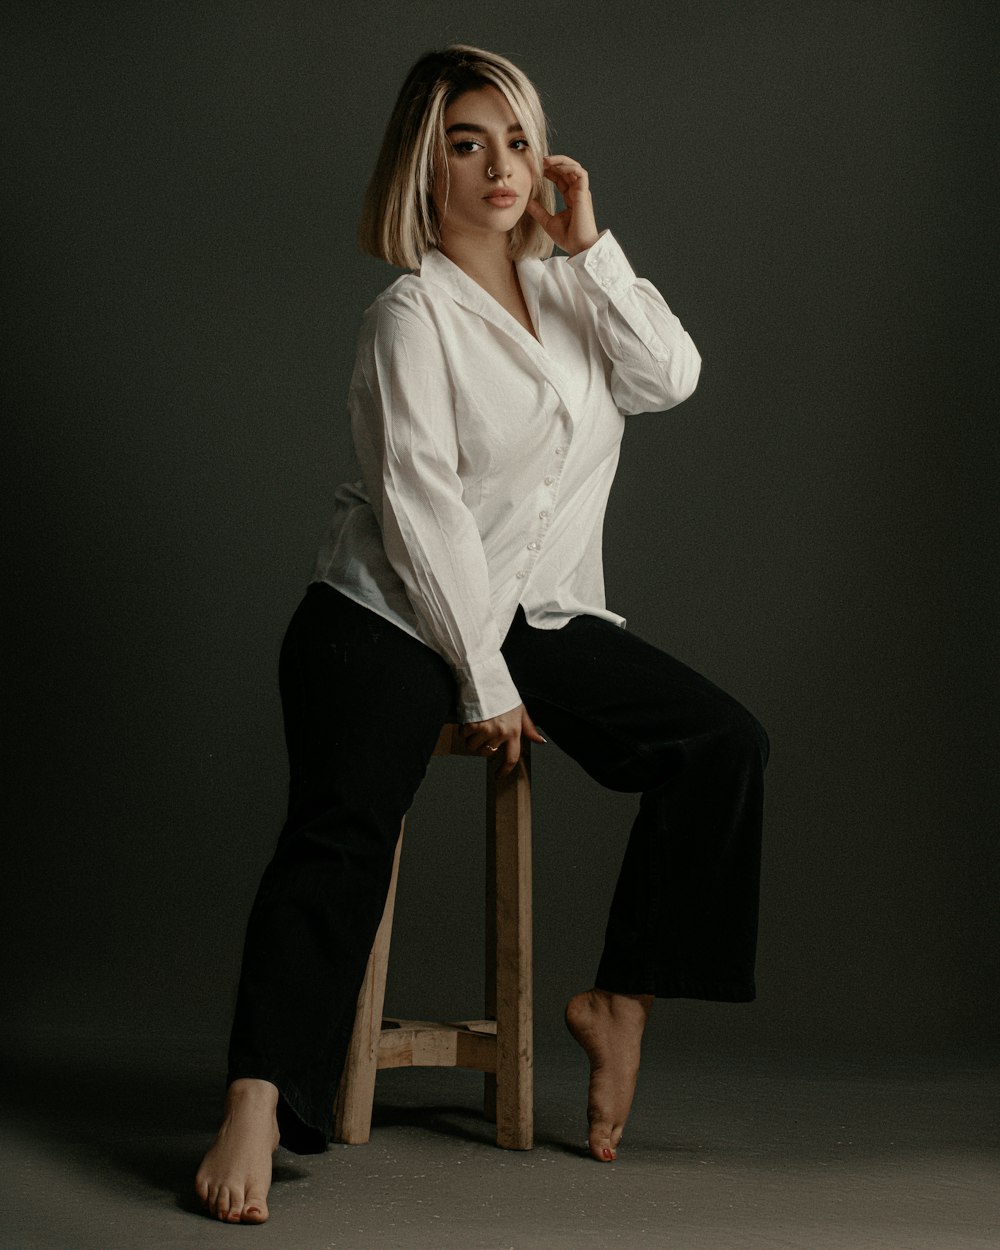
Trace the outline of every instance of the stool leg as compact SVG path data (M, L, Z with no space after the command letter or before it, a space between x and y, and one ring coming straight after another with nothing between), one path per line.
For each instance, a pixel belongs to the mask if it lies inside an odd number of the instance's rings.
M337 1097L334 1140L348 1144L363 1144L368 1142L370 1133L394 907L403 834L402 824L396 848L388 895L359 995L352 1037Z
M491 779L491 770L487 768L487 807L485 849L485 885L484 1002L484 1017L489 1020L497 1020L497 918L495 797ZM485 1072L484 1077L484 1118L497 1123L497 1072Z
M495 864L495 891L490 912L495 937L487 942L488 955L492 949L492 973L487 969L487 1014L497 1018L497 1069L494 1088L498 1146L513 1149L531 1149L533 1142L533 1066L530 760L526 743L522 741L522 758L508 778L497 779L495 765L488 770L487 836L489 880L491 866ZM487 1114L491 1109L491 1086L487 1077Z

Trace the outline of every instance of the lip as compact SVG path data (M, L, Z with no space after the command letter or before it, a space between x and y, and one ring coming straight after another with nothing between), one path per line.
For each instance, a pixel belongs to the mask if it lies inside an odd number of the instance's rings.
M482 198L497 208L507 208L513 205L517 201L518 197L516 193L509 190L503 191L496 191Z

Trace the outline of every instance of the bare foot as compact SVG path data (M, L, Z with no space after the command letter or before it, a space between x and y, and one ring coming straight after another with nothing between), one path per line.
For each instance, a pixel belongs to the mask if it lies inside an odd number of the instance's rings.
M268 1081L247 1078L234 1081L227 1091L223 1122L213 1146L208 1151L196 1176L196 1191L211 1215L225 1222L264 1223L268 1218L267 1198L272 1172L271 1157L278 1144L279 1135L276 1116L278 1088Z
M641 1040L653 999L653 995L626 995L594 989L575 995L568 1003L565 1014L566 1024L575 1039L587 1054L591 1067L588 1100L589 1145L592 1156L601 1161L613 1161L633 1099L639 1069Z

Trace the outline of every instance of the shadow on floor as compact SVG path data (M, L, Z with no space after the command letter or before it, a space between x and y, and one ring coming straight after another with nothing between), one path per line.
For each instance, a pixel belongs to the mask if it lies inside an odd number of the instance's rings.
M375 1134L379 1129L396 1128L418 1129L479 1145L490 1146L495 1144L495 1125L485 1118L481 1110L466 1104L443 1105L429 1098L427 1103L415 1104L390 1103L382 1100L377 1093L372 1119L372 1130ZM557 1152L584 1157L589 1153L586 1148L571 1143L561 1136L535 1130L534 1143L536 1147L544 1147Z
M200 1210L192 1191L192 1179L202 1151L210 1144L218 1123L222 1097L218 1072L189 1052L176 1054L122 1048L119 1043L85 1041L68 1052L43 1041L32 1046L5 1047L0 1056L0 1096L5 1107L5 1125L28 1140L43 1144L47 1153L81 1166L94 1175L110 1172L173 1196L183 1209ZM305 1174L284 1162L275 1169L275 1183L298 1178Z
M28 1140L43 1143L46 1151L98 1176L109 1171L171 1196L183 1211L201 1211L192 1189L194 1170L217 1129L223 1093L217 1063L203 1057L189 1040L170 1049L126 1046L117 1040L85 1040L69 1048L44 1041L4 1046L0 1052L0 1090L7 1126ZM468 1084L469 1102L455 1101L453 1086L448 1100L440 1099L441 1085L430 1077L401 1098L377 1099L373 1114L373 1133L388 1129L420 1130L474 1145L493 1146L496 1130L476 1105L476 1091ZM536 1133L536 1145L569 1156L587 1157L587 1147L557 1133ZM273 1179L275 1186L307 1176L288 1151L276 1157Z

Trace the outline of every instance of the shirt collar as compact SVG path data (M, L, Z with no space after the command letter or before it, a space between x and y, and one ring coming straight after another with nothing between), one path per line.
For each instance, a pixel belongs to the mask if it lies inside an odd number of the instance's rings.
M442 290L459 304L495 327L519 345L562 398L569 412L572 390L562 368L553 355L491 296L457 265L436 248L431 248L421 259L419 278ZM540 284L545 271L544 263L537 259L515 261L522 289L530 314L539 333L544 333L539 324L540 306Z
M436 248L431 248L421 259L419 277L446 291L459 304L485 319L534 353L543 351L539 342L530 334L491 296L457 265ZM537 328L538 304L537 291L538 275L534 270L541 262L517 261L516 265L520 282L531 314Z

